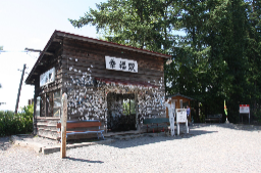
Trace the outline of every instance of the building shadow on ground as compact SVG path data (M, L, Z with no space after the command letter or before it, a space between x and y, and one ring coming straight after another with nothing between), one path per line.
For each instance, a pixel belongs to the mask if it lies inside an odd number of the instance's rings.
M161 142L170 141L181 140L185 138L191 138L203 135L218 133L220 127L220 129L225 128L233 130L249 131L251 132L256 131L261 133L261 126L259 125L238 124L228 123L229 124L223 123L216 124L212 123L201 123L197 124L192 124L190 127L190 133L186 133L186 129L184 124L181 125L181 133L180 135L170 136L160 133L159 134L155 133L150 133L144 134L144 137L140 137L136 138L134 134L134 140L132 137L126 140L125 139L119 140L115 139L117 140L114 142L103 144L104 145L108 145L113 147L122 148L134 147L138 146L151 144ZM0 151L2 150L3 151L7 150L12 147L12 143L11 142L10 137L1 137L0 140ZM95 161L87 160L76 158L67 158L67 159L75 161L94 163L104 163L100 161ZM28 135L30 136L21 136L24 138L33 138L33 136ZM209 128L207 127L218 127L216 128ZM54 139L51 142L55 143ZM42 141L41 139L40 142Z
M190 133L186 133L186 130L184 125L182 128L181 126L181 134L179 135L175 134L175 136L157 135L156 133L152 134L153 133L148 134L144 134L144 135L145 136L132 139L124 140L117 140L114 142L109 144L105 144L103 145L108 145L113 147L122 148L137 147L135 146L147 145L155 143L168 141L181 140L185 138L190 138L198 136L203 135L214 133L216 133L219 131L212 131L202 130L192 129L191 127Z
M134 147L142 145L146 145L155 143L173 140L180 140L186 138L190 138L202 135L217 133L218 133L218 128L217 130L213 130L209 129L210 130L204 130L204 127L208 127L213 126L220 128L226 128L234 130L249 131L257 131L261 133L261 126L259 125L238 124L228 123L229 124L223 123L200 123L198 124L194 124L190 126L190 133L186 133L186 130L185 125L181 125L181 135L177 136L178 135L172 136L161 136L153 135L156 137L149 137L150 135L149 134L144 137L133 139L117 141L115 143L107 144L113 147L122 148Z
M95 161L84 159L70 157L66 157L65 159L74 161L81 162L94 163L100 163L101 164L105 162L101 161Z

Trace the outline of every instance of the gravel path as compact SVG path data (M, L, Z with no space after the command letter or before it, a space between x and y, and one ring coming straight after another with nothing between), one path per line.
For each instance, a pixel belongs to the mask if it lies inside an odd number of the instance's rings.
M191 127L190 134L183 134L178 137L142 137L125 141L117 141L113 143L104 145L97 145L73 149L67 151L68 158L64 159L60 159L60 153L55 153L47 155L37 154L31 149L16 146L10 147L8 143L8 138L0 138L0 172L96 172L131 172L135 173L140 172L229 172L261 172L261 126L256 126L225 124L219 125L195 125Z

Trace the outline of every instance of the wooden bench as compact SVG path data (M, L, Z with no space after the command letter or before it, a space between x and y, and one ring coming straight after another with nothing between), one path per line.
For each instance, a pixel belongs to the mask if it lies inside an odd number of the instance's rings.
M99 138L99 134L104 140L104 137L102 133L105 131L100 129L101 126L101 122L97 121L93 120L95 121L86 120L88 121L67 121L67 125L66 138L68 134L69 135L84 134L88 134L92 133L97 134L98 140ZM57 123L58 132L60 131L61 127L61 123ZM80 130L83 129L87 129L85 128L90 128L90 130Z
M214 114L212 115L207 115L207 117L205 119L205 124L208 120L210 122L214 121L218 121L220 124L222 120L222 114Z
M166 127L166 130L168 130L168 126L167 123L169 123L169 118L151 118L147 119L144 119L143 122L144 125L147 125L147 130L147 134L149 131L149 127L148 125L151 124L153 125L151 126L150 127L151 129L152 127L153 131L154 133L154 128L157 128L157 132L159 131L158 129L162 127L165 132L164 126L165 127ZM166 123L166 125L167 126L161 125L159 127L159 124L164 124L162 123ZM155 123L156 126L154 126Z

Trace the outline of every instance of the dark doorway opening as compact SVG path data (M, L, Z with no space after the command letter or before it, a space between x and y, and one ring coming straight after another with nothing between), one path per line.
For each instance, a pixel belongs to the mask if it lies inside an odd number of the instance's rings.
M107 98L107 105L108 109L107 120L107 128L108 132L116 132L123 131L136 130L135 124L136 122L136 108L135 95L133 94L126 94L108 93Z

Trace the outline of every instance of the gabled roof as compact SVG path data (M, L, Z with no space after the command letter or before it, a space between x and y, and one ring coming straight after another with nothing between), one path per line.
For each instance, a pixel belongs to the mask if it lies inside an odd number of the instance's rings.
M168 55L155 52L147 50L129 46L114 43L83 36L73 34L61 31L55 30L44 49L41 53L39 57L31 71L26 80L25 79L26 84L32 84L34 83L33 78L34 75L39 75L36 71L37 68L39 68L40 63L44 56L49 56L54 54L57 48L60 44L63 38L82 41L92 43L98 45L102 45L104 46L117 48L119 49L132 51L144 54L146 54L167 59L171 57L171 55Z
M167 98L179 96L190 100L195 100L193 98L183 95L179 93L172 95L168 95L164 97Z

